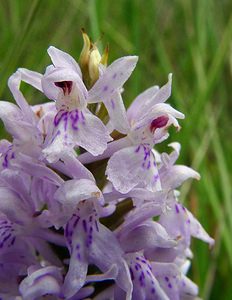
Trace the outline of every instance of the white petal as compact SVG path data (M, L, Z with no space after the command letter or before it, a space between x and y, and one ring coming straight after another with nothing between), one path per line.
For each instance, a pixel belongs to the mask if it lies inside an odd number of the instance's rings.
M15 99L15 100L20 108L21 108L23 114L25 115L26 119L27 120L33 123L35 123L35 117L33 112L30 106L26 101L23 95L20 90L20 85L22 78L21 72L17 71L9 78L8 83L9 88Z
M50 46L47 51L55 67L71 69L76 72L77 72L80 77L82 77L82 74L80 68L78 64L72 56L65 52L53 46Z
M37 89L42 92L42 86L41 84L42 74L23 68L19 68L18 71L21 75L21 80L31 85Z
M85 111L84 116L84 121L79 123L79 129L74 138L75 138L76 144L82 147L95 156L102 154L106 149L107 147L107 142L111 141L112 139L109 135L107 130L105 126L99 118L92 114L87 111Z
M74 180L70 180L65 182L56 192L54 196L54 198L58 201L64 206L70 207L72 212L76 208L78 203L83 200L86 200L92 198L97 198L103 200L101 191L99 190L94 181L86 179L75 180L74 178Z
M188 167L183 165L174 165L166 170L166 172L160 172L160 176L162 188L167 189L174 189L178 187L185 181L190 178L194 178L198 180L200 179L200 177L199 173Z
M143 111L144 107L144 105L147 109L147 105L146 105L152 98L153 100L154 95L158 92L159 88L158 86L154 86L152 87L151 87L140 94L134 99L127 111L127 115L129 120L132 121L133 119L135 120L139 118L141 118L141 111ZM146 109L145 113L148 111ZM150 107L149 108L150 110Z
M120 92L117 91L104 101L104 103L106 107L109 114L111 123L116 130L120 132L126 134L129 130L129 124L127 119L125 107L121 96Z

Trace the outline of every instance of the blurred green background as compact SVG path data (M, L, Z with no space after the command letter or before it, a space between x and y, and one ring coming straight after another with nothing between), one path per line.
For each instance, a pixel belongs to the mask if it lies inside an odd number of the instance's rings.
M181 122L182 130L176 134L173 130L171 138L167 141L178 141L183 145L179 162L191 166L200 172L202 179L198 182L186 182L182 190L182 200L199 219L206 229L216 240L216 246L210 251L204 243L193 240L194 257L191 270L191 277L200 287L200 296L204 299L232 299L231 273L232 269L232 182L231 178L232 160L232 125L231 118L232 104L231 100L232 86L232 0L176 0L170 1L142 0L113 0L65 0L40 0L0 0L0 99L13 101L7 87L7 78L19 67L25 67L41 72L50 61L45 51L50 44L67 51L77 59L82 46L81 27L84 27L94 41L98 39L98 47L110 44L110 62L121 56L135 54L140 57L138 65L125 87L124 98L127 106L138 93L155 84L163 85L167 80L168 73L173 72L173 92L169 103L186 115L186 119ZM44 100L40 94L29 87L25 87L25 93L30 103L37 103Z

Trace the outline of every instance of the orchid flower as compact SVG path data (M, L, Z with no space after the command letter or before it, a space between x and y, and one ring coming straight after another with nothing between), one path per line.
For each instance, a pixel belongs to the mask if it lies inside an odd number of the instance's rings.
M162 141L168 137L167 129L172 123L175 127L179 128L176 118L184 118L184 115L174 109L170 105L163 103L170 96L172 75L169 75L169 82L159 90L157 86L144 92L136 98L130 107L127 112L128 118L130 125L130 129L128 133L128 139L130 140L131 146L122 149L114 153L109 160L106 172L115 189L123 193L126 193L134 187L139 186L146 187L148 190L153 191L161 190L160 176L157 169L157 165L155 159L152 149L154 145ZM116 164L118 166L120 163L120 168L116 168Z
M0 118L12 139L0 141L0 300L35 300L39 299L80 300L88 299L103 300L172 300L197 299L198 287L186 276L192 259L191 244L192 237L198 238L212 246L214 242L194 216L180 201L178 188L189 178L200 179L200 175L189 167L176 164L180 151L180 146L177 142L169 145L172 149L171 153L159 153L154 147L168 137L168 128L172 125L180 130L178 120L185 116L165 102L170 97L172 74L162 88L154 86L137 96L126 112L122 97L123 86L135 67L138 57L130 56L119 58L107 67L108 47L101 56L96 44L91 42L83 30L84 46L78 64L70 55L52 46L47 50L52 62L43 75L20 67L10 78L8 84L17 105L0 100ZM28 103L20 89L21 82L26 82L41 92L48 102L32 106Z

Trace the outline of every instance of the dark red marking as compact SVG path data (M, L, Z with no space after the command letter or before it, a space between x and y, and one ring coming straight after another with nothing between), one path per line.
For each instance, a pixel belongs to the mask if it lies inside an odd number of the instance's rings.
M55 85L63 90L64 95L69 95L71 93L72 87L73 82L71 81L63 81L59 82L55 82Z
M153 134L154 132L157 128L161 128L165 126L166 126L166 123L167 125L169 119L168 117L163 115L164 116L161 116L155 119L151 122L150 129L150 130Z

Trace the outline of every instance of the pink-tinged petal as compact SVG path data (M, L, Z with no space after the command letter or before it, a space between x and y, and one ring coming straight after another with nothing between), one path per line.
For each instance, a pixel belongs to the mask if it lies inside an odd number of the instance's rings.
M150 149L142 145L138 146L133 146L125 148L116 152L112 156L109 160L106 171L107 179L112 182L113 185L116 190L122 193L126 193L128 192L138 185L146 188L151 191L155 191L160 190L160 181L154 157Z
M81 70L78 64L72 56L65 52L53 46L50 46L47 51L52 61L53 65L57 68L65 68L70 69L77 73L81 78L82 76Z
M25 82L42 92L42 87L41 83L42 77L43 75L37 72L32 71L24 68L19 68L18 71L21 75L21 80Z
M174 165L165 171L160 173L161 184L163 189L175 189L179 187L183 182L190 178L194 178L198 180L200 179L200 177L199 173L188 167L183 165Z
M20 283L19 290L24 300L35 300L42 296L49 295L54 295L58 297L60 296L61 287L62 281L62 276L60 271L61 270L56 267L52 266L48 266L35 271L30 274Z
M127 119L126 112L122 98L120 92L117 91L114 93L108 98L104 101L104 103L108 112L110 117L110 121L114 129L115 129L119 132L126 134L129 130L129 124Z
M36 122L35 116L30 106L26 101L21 91L20 90L20 84L22 80L22 76L20 72L18 71L11 75L11 76L8 81L8 85L10 90L13 95L16 102L22 111L26 119L27 120L33 124L37 123Z
M89 92L88 102L90 103L105 102L114 92L119 90L123 85L127 79L128 79L135 67L138 59L138 57L134 56L128 56L120 58L115 61L108 67L106 69Z

